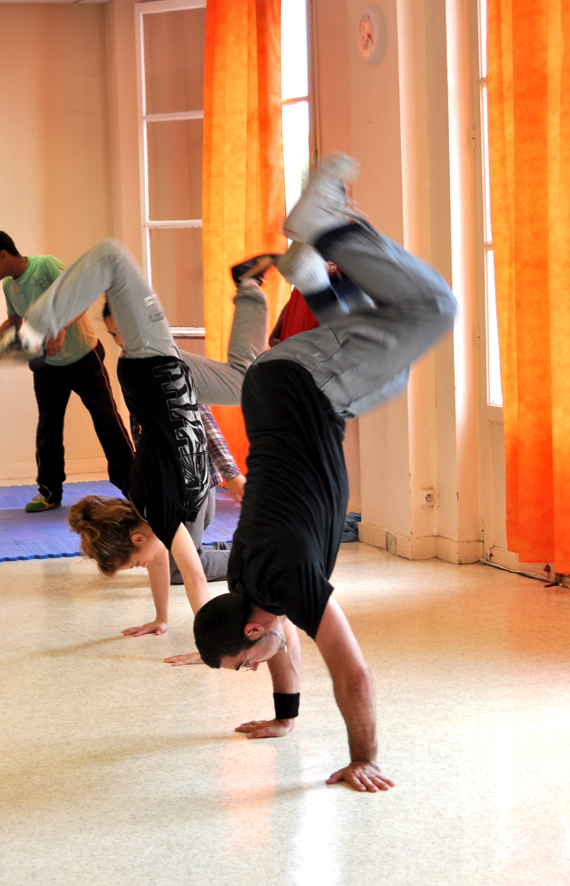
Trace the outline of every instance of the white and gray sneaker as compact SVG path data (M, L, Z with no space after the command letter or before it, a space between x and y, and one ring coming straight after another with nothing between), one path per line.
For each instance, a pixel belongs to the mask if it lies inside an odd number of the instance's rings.
M24 319L19 329L19 336L23 349L34 356L38 356L41 354L46 337L45 335L39 332L34 328Z
M10 326L0 337L0 359L20 359L29 361L41 359L43 354L43 350L44 336L38 333L24 321L21 325L19 329L15 326Z
M291 239L313 245L324 234L331 230L344 226L351 217L356 217L349 207L343 182L350 182L356 177L359 167L356 161L341 153L335 153L326 157L314 173L301 197L285 221L283 229L285 235Z

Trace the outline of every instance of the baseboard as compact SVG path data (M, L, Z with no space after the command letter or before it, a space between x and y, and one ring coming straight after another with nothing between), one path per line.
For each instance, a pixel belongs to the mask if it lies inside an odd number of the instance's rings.
M437 558L444 561L457 564L466 564L480 562L483 552L483 544L481 540L463 541L459 541L448 539L438 536L436 542Z
M431 559L436 557L436 540L435 536L417 537L410 537L397 534L373 525L361 522L359 526L359 541L381 548L393 554L410 560Z
M437 536L413 537L397 534L374 525L361 522L359 526L359 540L363 542L387 551L392 554L411 560L417 560L437 558L444 561L459 564L474 563L480 561L483 551L481 541L474 541L460 542Z
M14 481L14 485L21 485L31 483L35 483L35 479L37 472L37 468L35 462L28 463L14 463L0 466L0 482L7 486L6 481ZM107 476L107 463L105 457L93 457L95 458L75 459L67 459L65 466L67 480L71 481L76 474L86 474L103 473Z

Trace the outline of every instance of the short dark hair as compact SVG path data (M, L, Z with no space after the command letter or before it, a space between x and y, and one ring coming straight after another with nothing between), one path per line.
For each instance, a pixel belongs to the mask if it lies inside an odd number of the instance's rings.
M249 649L257 642L248 639L243 632L253 612L250 602L243 594L236 592L228 592L215 597L202 606L194 618L194 634L196 645L205 664L212 668L220 668L222 656L236 657L242 651Z
M19 256L20 254L17 249L12 239L9 235L2 231L0 231L0 251L4 251L8 252L11 256Z
M107 299L105 299L103 307L102 315L103 319L104 319L111 316L111 311Z

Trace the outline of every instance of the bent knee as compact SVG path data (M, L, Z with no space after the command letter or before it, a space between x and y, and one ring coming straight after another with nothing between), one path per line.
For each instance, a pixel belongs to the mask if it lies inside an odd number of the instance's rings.
M103 257L114 259L128 254L126 249L121 242L114 238L110 237L99 241L91 250L91 252L94 256Z

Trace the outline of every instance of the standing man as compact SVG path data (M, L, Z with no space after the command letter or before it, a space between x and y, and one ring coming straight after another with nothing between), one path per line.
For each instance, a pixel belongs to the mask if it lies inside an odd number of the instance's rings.
M275 718L241 724L237 729L252 738L276 737L292 730L299 709L300 649L297 627L313 638L330 672L336 701L347 726L350 762L330 776L328 784L343 780L359 791L388 790L394 783L381 773L377 760L374 686L366 661L329 583L339 547L347 504L348 486L342 446L344 422L397 396L405 389L411 364L451 328L457 301L442 277L433 269L361 221L352 221L342 182L353 175L356 163L343 155L334 155L321 165L286 222L284 233L296 242L276 264L284 277L305 295L321 326L287 339L260 356L246 374L242 390L242 407L250 446L247 483L228 568L229 592L210 600L196 614L194 628L196 644L204 662L210 666L252 671L267 661L273 682ZM342 305L330 288L325 261L334 262L372 303L361 297ZM193 663L192 656L176 656L167 660L174 664ZM336 304L336 319L330 310Z
M123 487L133 459L133 449L114 400L107 371L103 363L105 353L87 317L84 313L46 342L46 362L34 374L34 387L39 413L36 441L37 481L40 492L24 507L27 512L41 512L60 506L65 478L63 434L65 412L72 390L77 393L91 415L97 435L107 458L109 478L119 489ZM21 256L10 236L0 231L0 272L9 317L0 326L0 336L12 325L18 329L28 309L65 269L63 263L53 256Z

